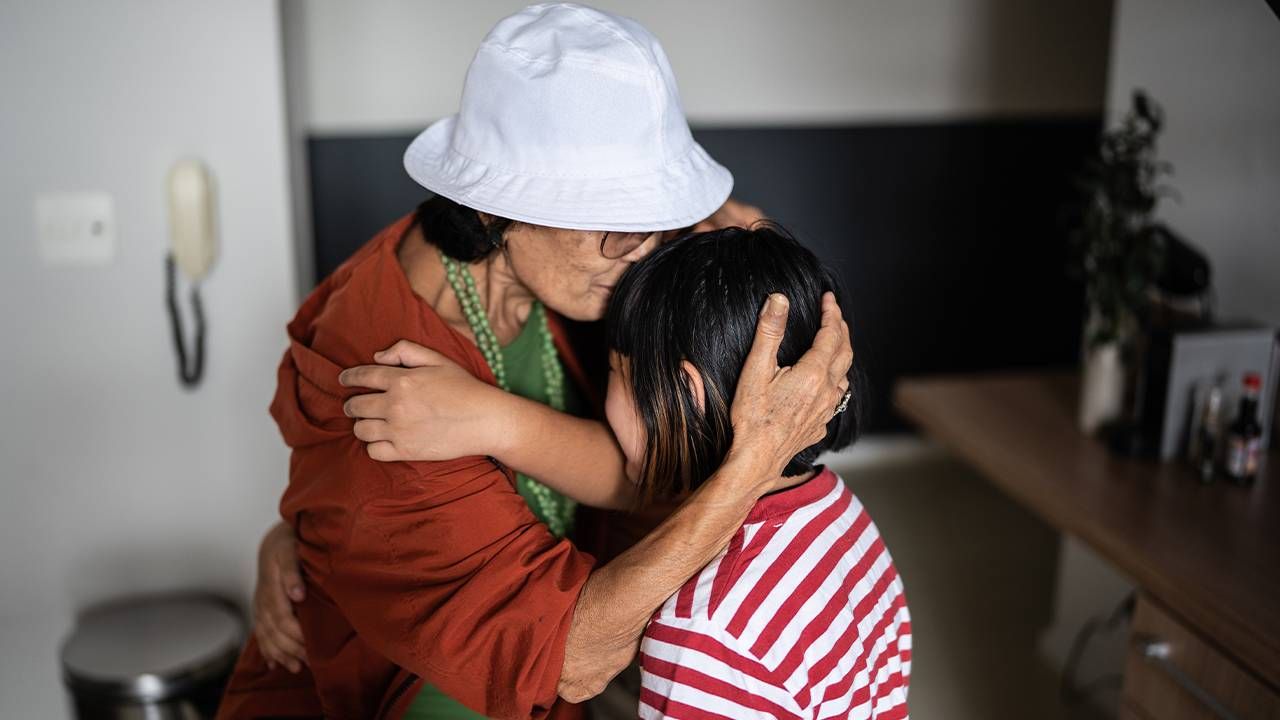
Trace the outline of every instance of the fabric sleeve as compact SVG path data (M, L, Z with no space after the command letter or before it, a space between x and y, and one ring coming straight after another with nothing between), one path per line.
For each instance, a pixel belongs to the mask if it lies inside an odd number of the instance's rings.
M735 720L787 720L807 717L776 676L746 650L740 649L732 636L696 622L664 617L652 620L646 629L640 650L641 684L639 715L644 720L669 718L718 720L724 718Z
M543 717L553 705L564 658L564 647L579 594L594 564L591 557L576 550L567 540L557 539L536 519L503 471L487 458L467 458L442 463L391 463L378 465L390 478L384 489L353 508L347 538L332 556L326 589L360 636L391 661L420 676L456 700L491 718Z

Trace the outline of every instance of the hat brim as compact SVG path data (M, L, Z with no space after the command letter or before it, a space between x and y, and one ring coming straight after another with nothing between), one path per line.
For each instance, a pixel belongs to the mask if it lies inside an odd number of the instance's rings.
M699 144L693 142L687 155L652 173L610 178L552 177L526 175L485 165L453 151L451 143L457 115L436 121L413 140L404 154L404 166L410 177L429 190L470 208L518 221L564 229L648 232L683 228L698 223L713 214L728 199L733 183L732 173L711 158Z

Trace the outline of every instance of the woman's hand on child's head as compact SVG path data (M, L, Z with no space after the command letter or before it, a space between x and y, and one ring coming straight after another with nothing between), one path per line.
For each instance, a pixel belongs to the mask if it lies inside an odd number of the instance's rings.
M357 420L353 429L355 436L366 443L369 456L378 461L435 461L475 455L497 455L504 435L502 403L512 396L474 376L440 353L409 341L402 340L373 356L378 365L359 366L342 371L338 379L343 386L367 388L378 392L353 396L344 404L344 412Z
M781 487L780 473L793 456L826 437L827 427L849 386L848 375L853 359L849 330L833 294L828 292L823 297L821 326L810 349L791 367L778 367L776 357L785 333L789 303L780 293L769 296L761 313L752 347L744 364L731 409L734 430L733 453L750 453L769 469L770 484L765 493Z

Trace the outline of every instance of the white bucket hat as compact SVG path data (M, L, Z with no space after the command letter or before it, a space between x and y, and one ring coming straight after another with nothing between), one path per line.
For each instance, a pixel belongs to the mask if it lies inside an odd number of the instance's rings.
M459 113L432 124L409 145L403 160L409 176L429 190L470 208L519 221L568 229L648 232L686 227L707 218L727 200L734 179L692 139L669 63L656 37L633 20L571 3L533 5L499 22L484 39L468 69Z

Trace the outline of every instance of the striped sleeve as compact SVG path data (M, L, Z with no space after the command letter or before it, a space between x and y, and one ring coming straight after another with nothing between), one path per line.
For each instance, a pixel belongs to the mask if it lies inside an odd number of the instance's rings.
M646 631L640 654L642 682L638 715L644 720L666 719L681 720L788 720L806 717L776 676L744 649L740 649L732 636L704 625L696 628L679 619L665 617L652 620Z

